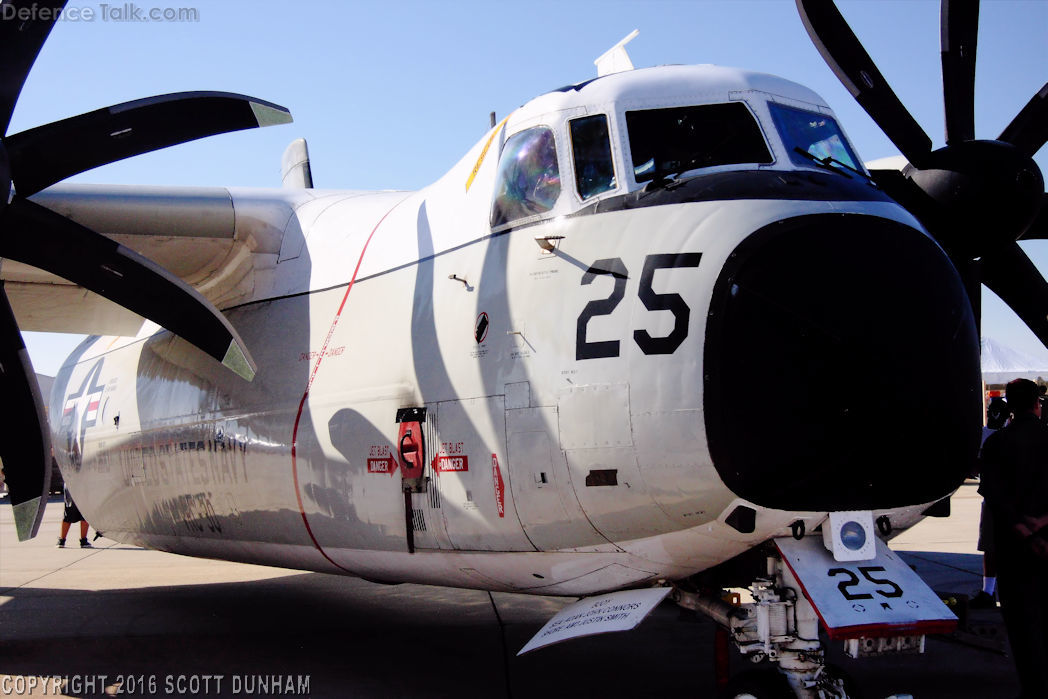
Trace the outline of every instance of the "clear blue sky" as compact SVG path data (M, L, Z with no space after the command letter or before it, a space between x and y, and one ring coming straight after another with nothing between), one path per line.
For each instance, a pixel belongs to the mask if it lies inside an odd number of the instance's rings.
M896 154L894 148L846 92L814 49L791 1L601 0L499 2L462 0L377 2L235 0L138 2L140 8L194 8L199 22L116 22L100 3L71 0L70 7L95 9L94 22L59 22L32 72L13 118L12 132L115 103L161 93L206 89L246 93L288 106L296 118L293 125L220 136L119 163L78 176L74 181L154 184L278 186L281 150L296 136L309 139L315 183L324 188L415 189L437 178L485 132L491 110L502 116L537 94L596 75L592 60L634 28L641 30L628 49L637 67L671 63L716 63L778 74L811 87L830 103L865 161ZM909 110L939 147L943 141L938 2L930 0L877 1L839 2L841 10ZM986 0L982 3L976 93L976 127L978 136L993 139L1048 78L1048 0ZM984 300L984 333L1017 350L1048 356L1031 333L995 297ZM54 374L74 340L68 336L24 334L39 372ZM1023 244L1041 270L1048 275L1048 240ZM1041 169L1048 174L1047 147L1036 156Z

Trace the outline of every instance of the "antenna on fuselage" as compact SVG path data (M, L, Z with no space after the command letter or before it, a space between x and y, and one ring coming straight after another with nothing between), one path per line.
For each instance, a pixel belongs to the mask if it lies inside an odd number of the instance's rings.
M635 29L594 61L599 77L615 73L628 71L635 69L624 46L639 34L639 30Z

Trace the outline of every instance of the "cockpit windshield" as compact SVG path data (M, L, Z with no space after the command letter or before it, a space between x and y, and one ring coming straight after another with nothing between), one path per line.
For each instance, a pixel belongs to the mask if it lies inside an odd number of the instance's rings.
M577 191L581 199L585 200L616 187L614 164L611 148L607 116L602 113L571 120L570 130Z
M632 111L626 111L626 120L635 179L640 182L663 178L692 170L720 165L747 163L772 163L772 157L756 120L743 103L728 103Z
M503 149L496 177L495 198L491 214L491 226L497 227L513 221L531 217L552 210L561 192L561 185L555 139L552 131L545 127L536 127L515 134L508 139Z
M812 166L812 160L820 161L827 165L835 162L854 170L859 169L858 161L845 140L836 122L830 116L774 103L769 103L769 108L788 151L792 162L797 165Z

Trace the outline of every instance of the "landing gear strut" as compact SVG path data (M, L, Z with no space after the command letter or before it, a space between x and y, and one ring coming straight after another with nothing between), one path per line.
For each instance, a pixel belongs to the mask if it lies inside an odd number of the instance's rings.
M766 659L776 664L781 677L749 675L746 679L752 686L730 686L729 696L752 696L758 699L779 695L785 682L798 699L848 699L843 679L834 676L827 667L823 648L819 636L819 619L813 607L799 591L800 586L787 566L777 557L768 557L768 574L756 580L749 586L754 602L736 606L715 597L675 587L672 598L682 607L707 614L728 631L737 649L757 662Z

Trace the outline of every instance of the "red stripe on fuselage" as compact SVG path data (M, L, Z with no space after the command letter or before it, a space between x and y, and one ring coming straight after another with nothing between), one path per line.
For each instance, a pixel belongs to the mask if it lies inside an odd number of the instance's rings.
M327 561L338 568L349 573L354 572L341 566L328 556L314 536L305 512L301 495L297 467L297 441L299 426L306 401L333 334L339 321L349 295L360 269L365 253L372 238L390 213L405 200L401 200L387 211L376 224L365 242L350 280L347 286L344 296L334 317L321 349L318 354L317 361L311 372L303 395L300 401L294 424L291 447L291 456L295 493L299 510L307 533L315 547Z

